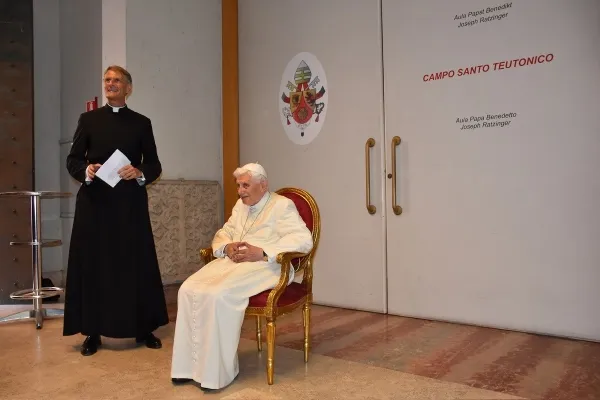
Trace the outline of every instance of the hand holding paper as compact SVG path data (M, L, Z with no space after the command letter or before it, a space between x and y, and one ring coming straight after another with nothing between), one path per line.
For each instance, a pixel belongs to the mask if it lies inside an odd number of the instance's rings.
M101 166L102 165L97 163L95 164L90 164L86 169L86 174L87 180L93 180L93 179L95 176L96 172Z
M141 177L142 174L140 170L136 168L131 165L127 165L123 167L118 171L118 172L121 178L125 180L129 180L134 179Z
M113 187L122 179L119 174L119 170L125 166L130 165L130 161L121 151L117 149L111 156L96 172L96 176L100 178L112 187Z

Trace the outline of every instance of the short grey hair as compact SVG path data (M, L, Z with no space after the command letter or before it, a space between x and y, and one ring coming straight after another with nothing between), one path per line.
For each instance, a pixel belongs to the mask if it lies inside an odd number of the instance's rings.
M239 167L233 172L233 176L237 179L243 175L248 174L254 182L262 182L264 181L267 182L267 178L263 175L261 174L257 174L252 171L251 170L240 167Z
M132 77L130 73L124 68L118 65L109 65L104 72L103 77L107 72L111 71L120 73L127 82L127 83L132 85Z

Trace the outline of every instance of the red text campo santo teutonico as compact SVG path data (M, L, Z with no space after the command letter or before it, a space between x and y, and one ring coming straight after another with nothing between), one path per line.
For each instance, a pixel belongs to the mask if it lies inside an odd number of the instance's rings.
M474 66L470 66L463 68L447 70L434 73L426 74L422 77L424 82L442 80L447 78L460 77L466 75L472 75L481 73L485 73L489 71L496 71L533 65L537 65L550 62L554 59L554 55L551 53L546 54L509 60L500 61L489 64L485 64Z

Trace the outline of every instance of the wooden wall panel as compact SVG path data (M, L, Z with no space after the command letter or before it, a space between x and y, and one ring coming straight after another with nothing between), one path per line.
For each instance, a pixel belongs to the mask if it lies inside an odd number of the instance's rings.
M0 192L20 190L34 190L33 134L33 7L32 0L0 0ZM21 248L8 246L11 240L30 240L30 211L28 199L12 199L0 198L0 304L25 304L10 299L9 294L14 291L31 287L31 248L27 247Z

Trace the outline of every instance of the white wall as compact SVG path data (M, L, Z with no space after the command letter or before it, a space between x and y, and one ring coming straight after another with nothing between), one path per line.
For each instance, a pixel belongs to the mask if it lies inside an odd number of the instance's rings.
M34 128L35 176L35 190L46 191L60 191L60 156L58 143L61 129L60 43L59 18L59 0L33 0L34 23ZM62 238L62 229L60 217L60 200L43 200L42 205L42 237L47 238ZM44 249L43 262L44 276L62 270L62 247Z
M102 0L102 72L110 65L120 65L127 68L126 41L126 24L127 0ZM100 88L102 94L103 86L101 83ZM99 100L100 105L103 103Z
M131 107L152 119L159 154L163 167L163 179L189 179L222 180L221 137L221 0L127 0L126 39L127 69L132 73L134 86L133 93L128 102Z

